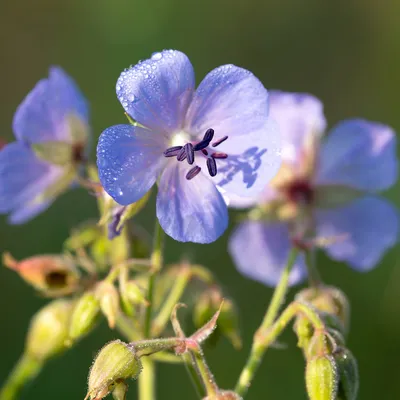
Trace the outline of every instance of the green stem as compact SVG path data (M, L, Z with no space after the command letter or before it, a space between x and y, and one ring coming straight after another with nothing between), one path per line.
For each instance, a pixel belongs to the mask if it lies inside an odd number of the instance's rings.
M143 357L141 360L143 367L143 369L139 376L138 388L139 390L139 400L156 400L155 385L155 363L148 357Z
M0 392L0 400L12 400L16 399L20 391L26 383L35 378L35 377L40 371L42 367L42 363L24 354L22 356L4 384Z
M158 272L161 270L163 261L163 251L164 233L157 219L155 227L153 251L151 257L152 271L149 277L148 292L148 296L149 305L146 310L144 330L144 334L145 338L150 337L151 329L151 323L153 311L153 301L155 278Z
M149 302L149 305L146 310L144 325L144 337L149 339L151 332L151 326L153 313L154 291L155 279L157 274L161 270L163 262L163 255L164 233L157 219L154 234L154 243L151 258L152 271L150 272L147 297ZM143 370L139 376L139 400L156 400L155 378L156 380L155 363L148 357L143 357Z
M299 302L294 302L289 305L275 322L268 329L263 331L260 329L256 332L252 350L252 355L242 372L240 379L235 389L236 393L242 396L246 394L251 382L265 352L281 333L292 319L299 314L304 316L312 325L315 331L323 331L325 328L324 323L320 318L318 314L306 304Z
M312 249L305 252L305 257L308 275L308 278L310 287L318 288L319 287L323 284L321 277L316 267L316 250Z
M190 350L189 352L191 360L191 366L192 366L190 375L195 374L199 379L200 377L201 382L196 378L196 388L199 389L198 385L202 383L201 387L206 389L207 397L213 398L218 393L219 389L216 383L213 375L206 362L201 349L196 350Z
M178 303L182 296L189 280L191 272L188 268L183 267L178 275L176 280L165 301L161 309L158 314L154 320L152 329L152 333L155 338L161 333L168 322L170 320L171 314L176 304Z
M274 321L285 298L289 284L289 279L291 270L297 258L299 251L297 248L293 248L289 254L286 266L282 273L280 280L275 290L270 304L259 328L257 332L267 332ZM238 380L235 390L239 395L244 396L248 389L261 362L263 356L267 347L260 343L255 339L252 346L251 352Z
M193 363L192 355L191 355L187 353L182 356L182 357L185 363L185 367L189 376L190 376L193 385L197 395L200 399L203 399L206 394L205 389L200 379L199 374L194 364Z

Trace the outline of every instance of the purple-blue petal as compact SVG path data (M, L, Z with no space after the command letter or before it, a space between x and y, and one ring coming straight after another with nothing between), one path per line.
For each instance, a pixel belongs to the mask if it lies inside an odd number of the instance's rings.
M161 136L143 128L130 125L118 125L106 129L100 136L97 148L97 164L101 183L108 194L121 205L127 205L135 202L145 195L155 182L165 163L166 159L163 155L166 145Z
M31 203L36 197L40 195L60 178L64 172L62 168L51 165L38 159L29 147L23 143L14 142L5 146L0 152L0 213L8 213L12 211L11 222L16 223L21 223L31 218L45 208L50 204L50 200L37 203Z
M397 243L399 235L399 215L397 210L388 202L382 198L370 197L364 197L338 209L320 210L316 213L317 229L318 237L337 238L337 242L328 246L326 250L331 257L339 261L344 261L350 264L350 266L359 271L367 271L376 266L386 251Z
M276 124L269 120L264 123L263 132L250 132L245 136L233 136L216 148L229 155L227 159L217 159L218 173L212 180L221 188L230 206L235 207L240 206L237 198L247 198L249 203L252 198L255 202L262 193L270 180L275 176L279 169L281 164L280 147L280 137Z
M39 203L28 203L15 210L11 212L8 218L8 222L13 225L22 224L30 220L48 208L54 199L50 199L52 200L43 201Z
M280 136L276 126L269 120L268 103L268 92L262 84L251 72L233 65L225 65L211 71L204 79L198 87L188 110L185 130L200 139L209 128L214 129L214 142L228 135L227 139L215 149L228 154L228 158L217 161L218 173L213 181L224 190L224 196L254 197L260 193L268 182L277 172L281 164L280 149Z
M290 93L278 91L270 91L270 117L278 124L280 133L282 137L282 155L283 161L296 165L303 154L302 150L312 141L321 137L325 130L326 126L326 122L323 111L323 104L315 97L311 95L303 93Z
M201 139L209 127L215 130L214 140L227 136L242 136L245 143L246 136L257 132L261 135L268 116L268 92L260 81L249 71L233 65L223 65L211 71L198 86L188 110L186 119L185 130Z
M71 134L67 116L74 115L81 119L84 123L88 124L88 106L86 100L73 80L59 67L52 67L49 73L49 77L38 82L34 88L28 94L19 106L14 116L13 127L16 138L27 143L33 143L58 140L69 142L71 141Z
M240 224L233 233L229 242L229 251L239 272L247 277L265 284L269 286L276 286L286 265L291 247L289 236L289 230L286 224L278 223L266 223L262 221L247 221ZM303 281L307 274L303 255L299 255L295 263L291 272L289 281L292 286Z
M398 173L398 163L396 153L396 135L390 127L378 123L357 119L340 122L331 132L321 147L320 160L317 177L317 183L324 184L336 184L347 185L362 190L373 192L383 190L393 185L397 179Z
M228 223L228 214L226 205L222 197L210 179L201 172L191 180L186 180L186 175L191 167L184 163L178 163L173 159L164 170L159 185L159 189L157 197L157 216L161 226L167 234L176 240L181 242L210 243L216 240L223 234L227 227Z
M126 112L135 120L156 132L171 133L182 128L182 125L188 105L192 97L195 85L195 78L193 68L186 55L176 50L166 50L153 54L151 58L143 61L122 72L116 84L116 94Z

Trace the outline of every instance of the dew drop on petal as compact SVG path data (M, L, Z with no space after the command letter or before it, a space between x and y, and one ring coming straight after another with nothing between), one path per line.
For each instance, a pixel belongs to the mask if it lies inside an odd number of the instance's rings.
M153 53L151 57L151 59L156 61L161 60L163 56L162 53L158 52L154 53Z

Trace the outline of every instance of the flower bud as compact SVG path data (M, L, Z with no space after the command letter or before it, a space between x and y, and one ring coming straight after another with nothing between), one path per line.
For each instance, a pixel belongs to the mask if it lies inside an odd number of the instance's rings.
M307 347L305 350L305 355L306 359L311 359L320 356L331 355L335 349L336 343L332 342L331 337L325 332L315 332L311 338Z
M112 393L114 400L126 400L126 396L128 388L128 386L125 382L121 382L117 384L112 392Z
M26 282L30 284L36 289L51 297L69 294L74 292L77 288L79 277L78 271L70 258L59 255L46 255L34 256L21 261L15 260L10 253L3 253L3 264L18 273Z
M239 329L238 313L234 304L230 299L223 298L221 292L214 287L205 291L199 298L195 305L193 316L193 320L196 327L199 327L205 324L219 309L223 301L220 311L216 332L218 337L218 333L227 337L231 342L235 348L240 348L242 344Z
M312 358L307 361L306 372L306 382L307 392L310 400L335 400L338 387L338 376L337 367L333 356L327 355L317 356Z
M99 400L105 397L112 391L115 399L123 399L122 395L126 392L126 386L118 386L128 378L137 378L142 368L142 364L131 347L125 343L119 340L115 340L105 345L100 351L96 357L90 371L88 381L88 392L86 398Z
M218 393L212 396L208 396L203 399L204 400L242 400L242 397L240 396L236 393L232 391L228 391L220 390L222 391L218 391Z
M108 322L109 327L113 329L115 326L117 316L119 312L119 296L118 291L113 284L109 282L103 281L97 285L95 290L95 294L100 303L101 310L106 317Z
M359 386L359 378L357 362L354 356L348 349L344 348L340 348L333 354L338 370L339 378L338 399L343 400L356 400L358 392Z
M349 321L350 307L346 296L342 291L334 287L325 286L321 288L308 288L301 291L296 295L296 299L310 303L318 310L336 316L342 325L341 330L347 331Z
M97 321L100 314L100 305L99 301L96 297L93 292L86 292L77 301L73 310L70 322L69 333L68 337L70 344L74 341L78 339L88 333L95 325Z
M68 333L68 325L72 310L72 302L60 299L51 302L34 315L31 321L26 341L26 353L37 360L43 361L55 355L63 350Z

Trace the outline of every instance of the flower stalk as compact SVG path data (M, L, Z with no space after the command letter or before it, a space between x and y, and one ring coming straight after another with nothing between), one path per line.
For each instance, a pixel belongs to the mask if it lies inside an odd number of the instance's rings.
M289 254L286 266L281 275L280 281L276 287L270 304L262 322L255 336L250 355L242 372L237 383L235 391L240 395L244 395L247 391L261 362L263 356L269 344L267 343L260 343L257 339L258 333L268 332L268 331L278 314L279 310L283 303L288 289L290 273L299 253L298 249L294 247Z

